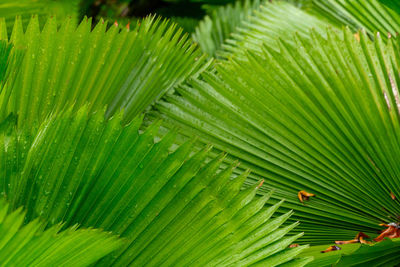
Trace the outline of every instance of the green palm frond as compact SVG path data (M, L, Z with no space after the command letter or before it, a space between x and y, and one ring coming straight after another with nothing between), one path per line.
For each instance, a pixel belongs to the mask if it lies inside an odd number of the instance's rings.
M297 256L306 246L291 249L287 247L303 234L286 235L299 223L293 223L280 227L291 216L291 212L269 219L282 203L282 201L268 208L263 208L270 195L255 197L259 182L244 191L239 190L249 172L245 172L231 181L232 172L237 163L221 171L219 167L224 158L224 154L209 162L205 162L210 148L204 149L190 156L194 146L191 140L170 153L176 134L172 131L155 144L154 139L157 134L158 124L154 124L145 131L139 134L141 118L136 118L127 126L121 126L121 115L104 122L103 112L91 116L87 115L88 107L83 107L76 115L70 111L46 121L35 134L17 133L2 138L0 151L1 191L15 208L21 205L27 208L27 221L39 216L52 224L65 221L67 227L76 224L112 231L128 240L123 249L100 263L106 266L113 264L125 266L131 264L138 266L149 264L153 266L167 265L182 266L204 265L208 264L222 266L234 264L243 265L268 261L276 265L294 260L298 261Z
M310 30L312 29L322 34L326 33L326 28L334 26L325 21L309 14L287 2L278 1L271 3L267 2L260 6L259 10L255 10L253 15L241 26L239 26L236 32L232 33L231 37L222 46L223 50L219 54L226 58L232 55L236 57L240 56L247 50L257 51L260 52L263 44L267 44L276 47L277 39L282 38L289 41L292 39L286 36L291 36L296 33L305 38L310 36Z
M2 200L0 202L0 257L2 266L87 266L95 262L111 252L119 248L123 243L114 236L94 229L83 229L77 230L76 226L60 232L62 225L56 225L46 230L43 230L44 226L39 220L34 220L27 224L23 225L25 215L21 208L9 213L9 205Z
M310 263L305 266L310 267L318 267L343 266L341 267L350 266L369 266L373 267L384 266L396 266L400 261L400 239L394 239L392 240L386 240L382 242L371 245L361 244L349 244L340 246L341 250L334 251L327 253L320 253L328 247L326 245L310 247L301 254L304 256L311 256L315 259Z
M216 56L216 52L221 49L221 47L225 40L229 37L231 33L235 32L236 28L249 19L253 11L260 8L261 0L250 1L252 0L247 0L243 2L238 1L233 5L229 4L229 5L220 7L214 10L210 16L208 15L200 22L193 35L193 38L199 45L204 52L211 56Z
M31 20L25 33L22 28L21 20L17 20L10 40L17 48L22 47L26 49L22 66L14 83L6 89L0 97L1 115L3 119L11 113L18 114L18 125L38 125L51 113L60 111L72 104L77 108L89 102L89 112L95 111L108 105L107 118L123 108L126 122L144 110L167 91L189 77L197 74L205 65L204 58L199 50L187 40L187 36L181 36L181 30L177 30L166 21L150 17L123 31L114 26L107 30L107 24L101 21L91 32L91 21L86 19L76 28L71 19L64 22L58 31L55 18L49 19L43 29L39 30L39 23L35 17ZM0 37L6 38L5 32L0 32Z
M394 11L399 14L400 14L400 3L396 1L386 0L380 0L380 2L387 6Z
M392 4L384 4L385 1L377 0L362 1L354 0L313 0L313 6L310 12L315 15L329 20L333 23L337 24L341 24L349 26L354 30L361 29L359 28L365 29L372 37L375 32L379 32L386 37L388 33L394 35L400 32L400 9L398 3L396 7L396 1L389 1L394 3Z
M2 0L0 3L0 17L5 18L7 30L11 30L12 29L16 17L20 17L22 23L26 28L32 16L38 16L42 26L47 18L51 16L56 16L60 19L64 19L71 16L71 20L76 24L78 21L80 0L17 0L19 1L11 0Z
M310 37L302 38L298 36L291 42L279 41L279 50L264 45L262 54L247 53L247 59L230 60L217 65L218 73L205 73L202 80L195 80L188 86L180 87L175 95L166 96L157 106L158 112L153 114L164 119L167 125L179 125L188 136L198 135L203 142L211 142L219 149L242 161L242 166L252 169L257 176L265 178L268 186L277 189L274 196L287 199L284 204L286 208L296 210L295 218L303 222L298 229L306 231L303 241L313 243L328 243L333 241L350 239L359 231L376 234L379 229L378 223L396 221L400 213L399 201L391 198L391 191L398 200L400 193L398 156L400 148L399 109L400 103L398 89L399 81L400 45L398 40L390 40L386 46L378 35L375 42L370 41L366 34L362 34L360 43L349 29L340 34L329 30L327 39L314 31ZM297 194L301 189L318 195L303 206L297 198Z
M206 17L199 25L193 38L208 55L217 55L223 58L226 58L232 55L239 56L246 50L260 51L260 47L264 43L275 45L277 38L283 38L291 35L296 32L303 36L309 36L309 30L313 28L323 33L330 24L321 19L311 15L289 3L281 1L271 3L267 1L245 1L242 5L239 1L235 6L222 7L215 11L211 17Z

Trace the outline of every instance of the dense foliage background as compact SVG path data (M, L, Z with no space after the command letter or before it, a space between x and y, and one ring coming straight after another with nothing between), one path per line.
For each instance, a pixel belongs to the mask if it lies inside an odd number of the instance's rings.
M369 266L400 266L400 38L400 3L387 0L138 0L131 1L104 0L0 0L0 265L9 266Z

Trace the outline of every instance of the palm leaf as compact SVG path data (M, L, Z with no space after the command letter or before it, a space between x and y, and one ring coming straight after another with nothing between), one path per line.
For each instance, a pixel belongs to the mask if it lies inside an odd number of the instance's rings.
M204 67L204 59L194 45L187 40L187 36L181 36L182 30L175 31L175 25L168 28L169 22L150 17L134 25L132 30L125 29L121 31L114 26L107 30L107 24L101 21L91 32L91 21L86 19L76 28L71 19L65 21L58 31L55 18L49 19L41 32L36 17L31 20L25 33L22 28L21 20L17 20L10 41L17 47L25 47L26 51L22 66L15 81L0 97L0 105L3 119L11 113L18 114L18 125L39 125L50 113L59 112L73 103L77 109L88 102L89 112L95 111L108 105L107 117L124 108L125 122L129 122L135 115L140 113L166 92L190 76L195 75ZM6 39L6 34L0 31L0 36Z
M233 5L223 6L213 10L211 14L204 17L195 30L193 38L199 45L204 52L211 56L216 56L216 52L221 49L221 47L225 40L229 37L232 32L235 32L236 28L249 19L253 11L260 8L261 1L259 0L251 1L247 0L242 2L238 1Z
M165 119L165 125L179 125L188 136L199 135L202 141L215 144L216 148L226 151L236 159L241 159L243 167L250 168L258 175L265 178L269 186L277 189L274 196L287 199L284 207L297 210L294 218L303 221L299 229L306 232L303 241L317 244L353 238L356 232L361 231L374 234L379 230L378 223L395 221L400 214L399 200L392 200L391 193L396 197L400 196L398 175L400 170L397 156L399 152L399 98L398 93L399 71L399 42L391 39L387 47L378 36L376 42L372 42L362 33L359 41L347 30L340 34L330 30L326 39L315 31L310 37L302 38L298 36L291 42L279 41L279 50L264 45L262 55L248 53L246 59L234 59L217 65L218 73L205 73L202 80L194 80L190 85L179 88L176 94L167 96L157 106L158 112L152 115ZM301 189L318 195L305 205L301 204L296 195Z
M238 3L234 6L220 7L211 17L207 17L199 25L193 37L200 45L205 52L211 55L215 54L222 58L226 58L232 55L239 56L246 50L260 51L261 43L267 43L275 46L277 38L289 36L296 32L303 36L308 36L311 27L323 33L330 24L316 17L311 15L289 3L281 1L277 1L272 3L265 1L256 1L251 3L247 1L242 4Z
M14 211L8 214L9 206L2 199L0 202L0 257L2 266L88 266L121 246L124 243L110 234L93 229L85 229L77 230L75 226L61 232L61 225L56 225L44 231L43 230L43 224L36 220L24 225L24 213L21 208Z
M400 9L398 4L389 4L385 5L385 0L372 0L368 1L346 0L313 0L313 6L311 9L311 13L319 17L322 17L329 20L333 23L346 25L350 26L353 30L364 29L372 36L376 31L381 32L385 37L388 33L395 34L400 33ZM390 1L394 3L396 1Z
M158 125L154 124L142 133L138 133L142 118L136 118L127 126L121 127L121 115L105 121L102 111L90 117L85 106L76 115L69 111L48 120L41 126L36 134L29 132L14 133L1 139L1 182L2 194L16 207L23 205L27 208L27 222L39 215L51 224L65 222L67 226L78 224L107 230L127 238L126 245L112 256L98 263L107 266L114 265L169 265L180 266L208 264L222 266L236 264L245 265L267 261L274 266L282 263L299 260L297 256L306 246L291 249L287 246L303 234L287 235L298 223L293 223L280 227L291 216L291 212L269 219L282 203L278 203L268 208L263 208L270 195L255 197L259 182L244 191L239 190L249 172L245 172L231 181L232 172L237 163L219 172L219 167L225 156L220 156L206 163L209 147L190 156L194 146L191 140L170 153L176 135L172 131L155 144L154 139L157 134ZM309 259L302 259L303 266Z

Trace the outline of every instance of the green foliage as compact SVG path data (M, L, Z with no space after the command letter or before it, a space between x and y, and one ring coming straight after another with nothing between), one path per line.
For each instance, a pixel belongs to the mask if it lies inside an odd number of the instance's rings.
M34 220L23 226L24 218L24 213L21 208L9 213L9 206L2 199L0 202L0 257L2 266L88 266L121 246L124 243L111 234L92 229L81 229L77 230L75 226L61 232L61 225L57 225L43 231L44 225L37 220Z
M400 41L393 36L400 30L400 6L396 1L370 0L206 1L202 0L136 1L80 1L81 13L77 9L78 1L44 0L24 0L0 2L0 193L10 204L0 201L0 260L2 265L35 266L144 266L249 266L392 266L400 262L398 238L377 243L343 245L339 251L320 253L336 240L351 240L360 230L375 238L380 229L379 223L400 222L400 170L398 156L400 152ZM87 18L77 27L77 17L85 13L107 17L114 24L108 25L102 20L94 24ZM300 190L316 194L302 204L298 197ZM152 15L144 19L136 17L155 12L171 18L163 20ZM288 247L295 241L305 245ZM185 32L191 32L197 27L191 39ZM11 32L11 24L16 14L16 22Z
M381 3L386 1L375 0L364 1L354 0L313 0L312 13L318 16L329 20L333 23L346 25L350 26L354 31L361 28L366 30L372 37L375 32L379 32L386 37L389 32L394 35L400 32L400 9L398 4L391 4L385 5ZM397 1L392 1L390 2L394 3Z
M308 38L297 37L290 42L279 41L279 52L268 46L263 47L262 55L247 53L246 59L226 61L217 65L218 73L205 73L200 80L195 80L188 86L180 87L175 95L168 95L157 107L166 125L176 125L182 127L188 135L199 135L202 141L215 144L216 148L227 152L234 158L240 159L244 167L253 169L257 176L265 177L267 185L278 189L275 196L287 199L285 207L297 210L295 217L303 222L299 228L306 231L304 242L324 243L333 241L331 230L336 239L351 239L357 231L373 232L379 230L378 223L395 220L400 211L397 202L391 199L390 192L400 197L398 176L399 124L398 98L399 44L398 40L390 40L389 45L384 45L378 35L376 43L372 42L362 33L360 43L348 29L341 34L329 30L328 39L314 31ZM317 198L304 205L297 200L297 192L301 190L317 194Z
M279 37L288 40L287 36L297 33L303 36L308 36L311 28L317 29L320 33L324 33L330 24L322 20L310 15L303 11L286 2L278 1L273 3L257 1L246 1L242 4L239 2L234 6L221 7L213 13L211 17L206 16L204 20L200 23L193 37L204 51L210 55L217 55L224 58L234 55L239 56L246 50L260 51L262 44L268 44L272 46L276 44Z
M259 9L261 4L260 0L253 1L247 0L243 2L238 1L233 5L229 5L213 10L211 16L207 16L200 22L193 35L194 41L198 42L202 50L210 56L215 56L217 51L220 50L222 45L232 32L235 32L236 28L249 19L249 18L253 11Z
M194 45L187 40L187 36L181 36L182 30L175 31L175 25L168 27L169 22L150 17L132 26L131 30L125 29L120 31L118 27L112 26L107 31L107 23L101 22L91 31L91 21L86 19L76 28L71 18L64 22L61 28L57 31L57 21L53 18L48 20L41 32L37 18L31 20L25 33L22 28L21 20L17 20L10 40L18 47L26 49L22 65L15 82L4 91L0 98L1 115L3 119L11 113L18 114L18 126L38 125L53 112L59 112L72 104L77 109L88 102L89 113L98 110L108 105L106 116L109 117L120 110L124 110L125 122L129 122L134 116L142 112L164 93L180 83L188 77L195 75L204 67L204 59ZM6 38L6 32L0 32L0 37Z
M292 212L270 219L282 202L267 208L263 208L270 195L254 197L259 186L255 185L245 191L239 191L248 171L231 181L231 175L236 163L222 171L217 171L225 155L205 163L209 148L201 150L190 157L194 142L188 142L171 153L170 149L175 139L175 133L171 132L158 142L153 142L159 125L155 124L142 133L138 133L142 118L136 118L127 126L121 126L121 116L117 116L106 122L102 112L89 117L87 107L80 109L76 115L68 111L45 122L34 135L25 132L2 138L0 154L3 163L0 167L2 192L12 204L14 208L22 205L27 208L27 222L38 216L53 224L64 221L66 226L79 224L111 231L127 239L124 248L99 263L106 266L113 264L125 266L132 264L138 266L149 264L154 266L167 265L181 266L210 264L222 266L234 264L243 265L268 261L276 265L293 260L306 246L293 249L286 248L301 235L286 236L298 223L280 227L290 216Z

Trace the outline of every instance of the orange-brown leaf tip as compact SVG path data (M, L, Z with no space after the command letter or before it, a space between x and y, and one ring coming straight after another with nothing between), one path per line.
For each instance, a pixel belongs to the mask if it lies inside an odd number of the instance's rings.
M261 188L264 182L264 180L263 178L257 187L257 189Z
M288 247L291 248L299 247L299 244L292 244Z
M365 240L363 236L362 235L359 239L359 242L363 244L371 244L372 242Z
M364 238L371 238L369 236L362 232L359 232L356 236L355 238L357 239Z
M298 192L298 200L299 198L300 202L304 203L302 202L309 200L310 197L314 197L315 195L316 194L309 193L303 190L302 190Z
M365 243L363 244L370 243L364 239L366 238L369 238L369 236L362 232L359 232L355 237L354 239L346 241L335 241L336 244L344 244L359 243Z
M334 245L329 247L325 250L323 251L321 251L321 253L325 253L333 251L341 250L341 248L337 246Z
M374 239L374 241L379 242L385 239L386 238L392 239L395 238L399 238L400 236L400 225L395 223L390 223L386 226L387 225L383 225L387 227L379 236Z
M114 23L114 26L118 27L118 22L116 20Z
M390 193L392 200L396 200L396 197L393 192L390 192Z

